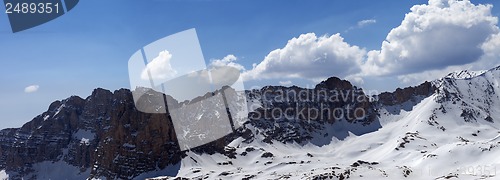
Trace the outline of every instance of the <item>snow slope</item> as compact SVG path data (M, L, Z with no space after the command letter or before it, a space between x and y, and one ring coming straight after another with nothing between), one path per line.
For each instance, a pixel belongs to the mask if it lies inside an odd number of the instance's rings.
M385 105L379 101L366 107L377 117L357 123L348 122L344 119L330 123L285 118L272 120L259 119L250 123L243 124L244 132L225 146L225 153L206 154L189 151L185 155L178 155L181 162L165 167L146 160L131 151L126 151L113 157L124 157L123 161L111 163L121 165L111 177L130 179L142 179L154 177L153 179L173 179L179 177L199 179L448 179L452 178L467 179L500 179L496 169L500 172L500 68L498 67L487 71L475 72L457 72L431 82L433 91L432 95L419 95L411 94L411 100ZM71 151L66 147L56 161L44 161L27 165L31 168L25 175L0 169L0 179L16 178L61 179L85 179L89 177L104 179L100 174L91 174L100 165L93 163L91 168L68 164L64 159ZM84 127L62 136L82 147L86 147L99 138L99 134ZM250 100L249 104L256 104L255 108L268 106L285 108L289 106L284 102ZM133 174L135 159L142 159L153 168ZM52 112L39 117L41 123L54 116L63 117L64 113L57 113L64 103L54 107ZM126 149L136 149L141 146L127 141L120 141L116 146ZM162 149L165 154L160 158L171 160L173 156ZM318 106L312 102L298 102L311 107ZM88 116L88 119L102 119L101 116ZM95 106L96 112L102 111L102 106ZM101 152L115 152L106 147ZM116 127L130 127L130 124L123 124ZM263 132L276 136L265 136ZM5 137L2 141L12 141ZM19 137L28 136L19 133ZM362 122L372 122L366 125ZM346 106L351 104L342 103Z
M474 179L485 176L495 175L496 169L500 164L498 136L500 132L497 127L486 124L474 123L464 124L449 117L443 117L438 120L449 129L444 131L427 123L427 113L441 106L433 100L437 97L432 96L427 98L399 120L387 124L378 131L360 136L352 135L343 141L334 140L331 144L321 147L310 144L303 146L295 144L284 144L277 142L270 144L255 141L249 144L236 140L230 146L237 147L237 159L232 159L219 154L212 155L189 153L187 158L183 158L178 176L194 178L230 178L239 179L247 177L254 177L258 179L276 179L286 177L294 179L314 178L319 176L332 174L334 179L338 178L342 175L355 179L400 179L406 176L410 179L427 179L451 176ZM268 152L272 153L273 157L262 157ZM256 150L248 151L252 148Z
M1 170L0 173L0 180L5 180L9 179L9 175L4 171L6 170Z
M207 178L240 179L246 178L265 179L276 179L285 178L298 179L315 178L338 179L447 179L451 178L468 179L498 179L497 169L500 173L500 107L500 80L500 67L464 78L459 77L455 78L448 76L432 82L437 91L429 97L422 97L421 101L413 107L407 103L399 106L410 106L403 108L383 106L379 108L380 120L383 127L377 131L357 136L351 133L344 140L339 140L334 137L330 143L320 147L310 143L305 145L289 143L285 144L275 141L267 143L257 140L247 143L240 137L227 146L235 149L236 157L232 158L219 154L208 155L188 152L188 156L183 159L177 176L199 179ZM159 177L155 179L168 179L171 177Z

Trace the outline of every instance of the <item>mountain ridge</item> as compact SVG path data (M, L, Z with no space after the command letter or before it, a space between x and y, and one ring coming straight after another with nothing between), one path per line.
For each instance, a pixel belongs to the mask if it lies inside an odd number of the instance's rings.
M496 127L500 111L494 109L500 106L498 99L500 70L499 66L472 77L468 74L466 79L461 76L449 76L415 86L382 93L373 101L360 89L345 80L333 77L321 82L313 90L297 87L267 86L262 88L246 91L249 102L261 105L249 114L250 121L233 133L216 141L187 152L180 152L171 120L166 115L141 113L135 109L131 91L126 89L111 91L100 88L95 89L86 99L75 96L51 103L46 111L21 127L0 130L0 170L4 169L11 179L19 179L56 178L51 174L43 171L42 165L52 165L60 169L72 170L67 177L86 178L128 179L153 177L161 175L199 177L196 173L187 173L186 169L200 167L197 158L215 157L228 160L217 166L225 167L234 159L245 159L246 154L251 154L256 151L247 151L247 146L266 147L258 151L263 153L261 158L275 158L277 162L283 160L275 155L280 153L272 146L331 147L344 142L356 137L372 136L384 132L384 128L403 122L413 123L407 118L415 116L415 110L424 109L421 114L430 114L427 119L418 118L416 129L426 126L425 130L402 132L404 137L396 141L393 149L389 154L406 150L412 139L426 138L423 146L432 147L431 138L421 132L447 132L455 127L462 127L440 119L448 119L452 116L460 117L464 123L480 123L482 128ZM346 93L353 97L333 102L299 100L295 101L277 100L280 91L296 92L301 90L307 94L320 94L321 90L326 90L325 97L333 97L337 93ZM359 119L345 116L338 118L324 118L305 113L307 118L300 116L301 112L324 106L318 106L323 105L328 108L340 108L348 112L350 106L362 109L368 114ZM290 107L296 108L288 115L297 115L295 119L279 118L252 118L258 111L265 115L267 108L285 109ZM236 174L237 170L219 174L207 172L211 178L230 176ZM366 163L353 161L340 169L353 171L351 165L356 163L364 168ZM255 97L265 95L271 96L270 100L263 100ZM304 161L314 158L308 155L298 157ZM368 159L370 164L379 163L381 159ZM476 132L476 136L462 137L462 139L473 139L482 134ZM336 170L335 177L346 176L345 171L340 173ZM274 161L265 161L262 169L267 165L272 165ZM363 97L367 100L358 102L353 99ZM422 148L422 152L436 149ZM320 173L307 177L321 177ZM405 172L412 168L400 168ZM393 142L389 141L382 146L387 146ZM445 142L439 139L435 142ZM494 135L487 133L489 137Z

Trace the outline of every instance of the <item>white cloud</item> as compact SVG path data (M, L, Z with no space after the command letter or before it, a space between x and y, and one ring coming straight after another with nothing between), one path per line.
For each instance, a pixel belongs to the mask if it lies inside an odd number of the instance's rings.
M361 28L367 25L371 24L375 24L377 21L374 19L365 19L367 20L362 20L357 23L357 27L360 28Z
M279 81L279 84L283 86L288 86L292 85L292 81L288 80L289 81Z
M149 80L149 76L148 72L150 73L153 80L164 81L174 77L177 73L177 71L176 70L172 68L171 63L172 53L171 55L169 51L165 50L166 51L161 51L157 57L153 59L150 63L147 64L145 69L143 70L141 74L141 78L144 80Z
M491 5L475 5L468 1L444 0L430 0L428 5L416 5L411 8L411 12L406 15L400 26L391 30L386 39L382 44L381 50L376 50L368 52L368 58L363 67L364 75L403 75L447 68L451 66L464 65L478 61L483 54L482 44L492 35L498 33L497 18L491 15Z
M500 33L499 33L490 37L481 47L483 49L484 53L484 54L481 58L477 63L473 63L471 69L474 70L484 70L499 66L500 64L500 60L499 62L500 56Z
M345 79L359 86L363 84L364 84L364 79L362 77L355 75L349 75L351 76L347 76L343 79Z
M25 93L33 93L38 91L39 87L39 85L29 85L31 86L27 86L24 90Z
M425 81L430 81L443 77L452 72L464 70L470 70L472 66L450 66L443 69L426 71L413 73L409 74L399 75L397 77L401 82L402 84L407 85L415 85L421 83Z
M490 37L481 47L485 53L485 56L495 57L496 58L500 58L500 33L498 34L496 34Z
M358 84L364 84L366 79L375 78L399 79L401 84L412 85L419 83L425 80L431 80L442 77L450 72L460 70L480 70L489 69L499 65L500 53L500 31L498 27L498 18L491 14L492 5L475 5L467 0L429 0L428 4L413 6L399 26L391 30L382 44L380 50L368 51L348 43L338 34L327 36L318 37L313 33L303 34L290 40L283 48L272 51L259 64L254 64L252 69L244 72L243 76L245 80L252 80L276 78L302 78L311 80L315 82L330 76L335 76L347 79ZM359 21L356 27L362 27L376 22L375 18Z
M367 51L356 46L348 45L339 34L318 37L313 33L301 34L298 38L290 39L283 49L277 49L271 52L265 57L263 61L258 64L254 64L254 68L243 73L244 80L254 79L283 78L303 78L313 80L322 79L334 75L342 77L351 74L360 72L360 65Z
M480 47L484 52L482 56L478 60L471 63L461 65L449 66L445 68L414 73L408 74L398 75L397 78L406 84L415 84L420 82L433 80L437 78L443 77L451 72L466 70L476 71L483 70L487 70L500 65L500 34L494 34L487 39Z
M241 71L245 71L245 69L242 65L235 62L236 61L239 59L234 55L232 54L230 54L221 59L216 59L212 60L210 66L213 67L228 66L233 67Z

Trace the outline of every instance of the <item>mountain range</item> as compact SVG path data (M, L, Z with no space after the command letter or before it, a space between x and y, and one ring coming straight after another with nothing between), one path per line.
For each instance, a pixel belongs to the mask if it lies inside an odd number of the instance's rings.
M248 121L228 135L202 146L181 152L171 117L166 114L149 114L138 111L135 107L132 92L127 89L113 91L97 88L85 99L75 96L51 103L47 110L19 128L0 130L0 179L169 179L182 178L205 179L412 179L495 179L500 159L500 67L478 72L464 71L451 73L444 77L412 87L399 88L394 91L372 95L366 94L364 90L336 77L327 78L311 89L294 86L270 86L245 91L249 110ZM152 97L164 96L160 93L145 94Z

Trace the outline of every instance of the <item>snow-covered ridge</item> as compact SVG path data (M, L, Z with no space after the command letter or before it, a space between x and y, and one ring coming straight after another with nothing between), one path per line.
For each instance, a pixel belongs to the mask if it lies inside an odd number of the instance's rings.
M460 70L462 71L458 71L450 73L443 78L461 79L467 79L475 77L480 75L488 71L485 70L477 71L464 70Z
M405 88L384 97L389 103L353 103L352 98L365 96L359 91L353 91L355 96L343 101L334 103L322 102L332 108L356 105L367 109L374 118L357 121L336 120L322 121L283 118L277 119L256 119L246 124L229 138L218 141L199 150L179 153L172 126L163 116L153 116L136 112L130 90L121 90L113 93L99 88L87 99L78 98L54 103L49 110L21 128L2 130L0 136L0 178L28 178L32 177L56 179L59 170L69 171L62 179L73 177L140 179L163 176L156 179L167 179L173 176L200 179L316 179L447 179L455 177L462 179L499 179L495 172L500 169L500 94L500 66L479 74L459 73L452 78L446 77L411 88ZM291 103L287 101L274 100L282 87L270 87L266 89L253 91L247 95L249 102L257 104L256 109L269 107L282 109L292 106L318 108L318 102L308 100ZM326 89L339 88L347 92L353 88L346 82L338 87L339 78L332 78L317 88ZM267 102L254 97L260 93L266 96ZM34 149L41 149L52 154L37 153ZM27 174L18 174L30 169L24 164L29 164L32 170ZM309 95L314 92L308 89L304 95ZM30 160L15 164L16 160ZM269 89L269 93L261 93Z
M407 179L498 179L497 171L500 170L500 142L498 138L500 134L500 67L476 74L470 73L457 74L454 79L448 76L431 82L436 91L429 96L419 96L416 104L408 103L400 106L413 106L404 108L396 107L401 105L379 105L380 121L384 122L382 128L377 131L357 136L351 133L343 141L333 137L330 143L320 147L312 143L306 145L286 144L273 140L271 145L258 138L251 142L246 142L241 138L235 140L227 146L234 148L235 158L230 158L220 154L207 155L209 154L190 153L182 160L177 177L195 178L276 179L284 178L295 179ZM401 109L396 113L390 111L395 108ZM259 131L254 127L249 127L254 131ZM165 179L170 177L160 177L156 179Z

